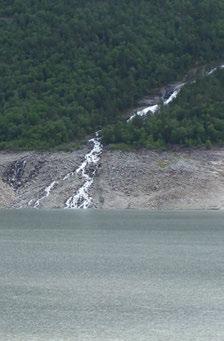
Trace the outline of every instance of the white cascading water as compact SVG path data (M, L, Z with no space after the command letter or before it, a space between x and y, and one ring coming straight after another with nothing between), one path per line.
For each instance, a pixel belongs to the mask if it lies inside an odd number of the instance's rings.
M89 153L85 155L85 159L78 169L74 173L70 173L64 177L64 181L75 173L82 176L81 177L84 181L83 185L79 188L77 192L67 200L65 204L65 208L76 209L86 209L92 207L92 198L89 193L90 188L93 182L93 180L97 170L103 149L103 146L101 142L101 138L97 132L95 137L89 140L89 143L93 144L93 148Z
M150 106L143 109L133 114L127 121L128 122L132 121L134 117L138 116L142 117L147 115L150 114L154 114L159 111L160 107L158 104L157 104ZM173 90L170 96L165 100L162 99L163 105L167 105L171 103L174 99L175 100L178 95L182 89L187 83L181 83L177 85L176 85ZM217 66L208 71L207 74L208 76L211 75L219 69L223 69L224 68L224 64Z
M168 99L164 100L163 103L164 105L168 105L169 104L174 100L175 100L179 93L186 83L182 83L178 85L174 88L174 89L170 96L169 95Z
M159 111L160 107L159 103L154 105L150 106L138 111L132 115L131 116L127 121L128 122L132 121L135 117L139 116L141 117L145 116L149 114L154 114ZM174 87L173 91L172 92L169 97L165 100L161 99L163 103L163 105L167 105L171 103L178 95L183 87L184 87L185 83L181 83Z
M155 104L157 105L153 105L145 108L137 112L130 116L130 118L126 121L128 122L132 121L136 116L138 116L142 117L146 115L150 112L153 114L157 111L159 110L159 105Z

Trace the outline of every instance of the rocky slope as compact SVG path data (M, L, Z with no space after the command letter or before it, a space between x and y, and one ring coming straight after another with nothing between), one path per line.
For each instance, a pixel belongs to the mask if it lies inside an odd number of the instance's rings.
M92 207L101 208L136 208L159 209L195 209L224 208L224 148L208 150L156 152L143 150L136 152L104 151L90 191L92 199ZM39 200L38 208L64 208L68 199L78 191L83 181L82 177L75 172L88 150L84 149L70 153L36 153L32 152L22 153L0 153L0 207L35 207L35 203ZM48 193L46 189L54 182ZM71 173L70 177L66 178L67 173Z
M97 207L108 208L139 208L162 209L197 209L220 208L224 208L224 149L218 150L204 151L161 152L143 151L135 153L109 152L105 153L102 159L102 166L99 175L95 181L93 196Z

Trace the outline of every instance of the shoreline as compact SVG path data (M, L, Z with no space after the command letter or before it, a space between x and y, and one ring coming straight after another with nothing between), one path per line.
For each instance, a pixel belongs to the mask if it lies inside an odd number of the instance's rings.
M94 183L90 190L90 194L93 199L93 208L100 209L145 209L154 211L195 209L200 210L219 210L224 208L224 148L219 147L208 150L198 149L158 151L142 150L128 152L104 150L101 161L94 178ZM31 200L37 200L43 197L44 191L53 181L58 181L47 197L41 199L40 208L64 208L66 200L83 184L80 176L74 172L83 160L88 148L86 148L73 152L45 153L25 152L21 153L9 152L0 152L0 208L26 208ZM72 176L64 182L63 177L71 171ZM24 168L17 169L15 165L24 165Z

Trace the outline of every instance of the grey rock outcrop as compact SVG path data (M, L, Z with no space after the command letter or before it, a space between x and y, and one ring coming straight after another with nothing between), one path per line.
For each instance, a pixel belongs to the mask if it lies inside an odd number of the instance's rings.
M93 199L93 207L105 209L112 208L135 208L158 209L201 209L224 208L224 148L208 150L188 150L160 152L143 150L136 152L126 152L105 150L91 188L90 193ZM64 208L66 200L78 190L83 181L75 172L82 162L87 149L84 149L70 153L61 152L57 153L37 153L33 152L13 153L0 152L0 207L33 207L34 203L42 197L45 190L52 182L56 182L49 195L40 201L40 208ZM72 174L64 180L65 174Z

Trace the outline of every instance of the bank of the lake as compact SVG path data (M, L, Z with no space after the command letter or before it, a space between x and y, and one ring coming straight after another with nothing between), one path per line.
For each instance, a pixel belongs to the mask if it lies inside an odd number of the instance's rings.
M92 198L92 206L98 208L136 208L159 209L207 209L224 207L224 147L208 150L198 149L160 152L147 150L132 151L128 152L104 150L89 194ZM83 180L76 170L82 162L87 152L87 148L68 153L62 152L52 153L20 152L0 152L0 207L32 207L39 200L39 208L64 208L67 199L76 193L82 184ZM68 173L70 177L65 178Z

